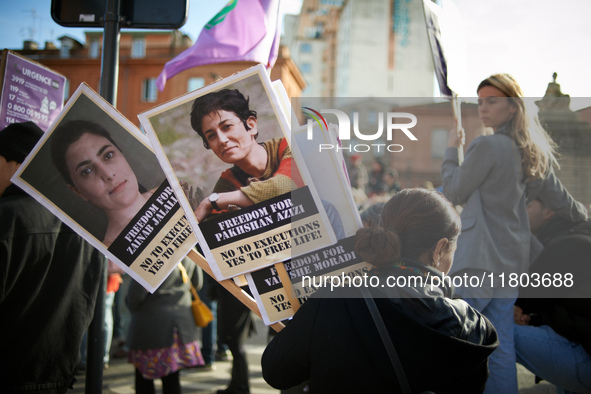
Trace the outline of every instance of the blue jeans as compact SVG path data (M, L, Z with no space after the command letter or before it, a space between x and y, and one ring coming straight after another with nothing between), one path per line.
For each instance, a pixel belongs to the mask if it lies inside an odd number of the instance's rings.
M215 351L214 344L217 344L217 351L225 351L228 347L220 342L217 336L217 301L214 301L209 298L209 288L211 285L209 278L204 278L202 289L198 290L198 294L201 300L211 309L214 316L214 319L208 326L201 329L201 351L205 364L211 364L215 363Z
M113 333L112 337L126 340L130 318L130 313L125 303L125 299L129 285L133 279L128 275L122 275L122 283L115 295L112 311L113 311Z
M514 332L517 361L537 376L559 387L559 392L591 393L591 357L580 344L574 343L559 335L547 325L537 327L531 326L515 325Z
M489 357L489 367L490 375L485 388L484 394L517 394L518 390L516 360L513 328L514 324L513 308L517 295L517 289L512 290L491 288L473 288L458 288L457 293L461 295L467 303L487 317L494 326L498 334L499 346Z
M215 361L215 357L214 342L216 341L217 313L217 302L209 300L209 298L205 298L202 294L199 293L201 300L211 309L214 316L214 319L207 327L201 328L201 340L202 344L201 351L205 364L213 364Z
M113 310L112 312L115 296L115 292L111 293L107 293L105 299L105 335L104 339L105 341L104 345L105 353L103 363L106 364L110 361L110 350L112 339L114 323L113 314Z

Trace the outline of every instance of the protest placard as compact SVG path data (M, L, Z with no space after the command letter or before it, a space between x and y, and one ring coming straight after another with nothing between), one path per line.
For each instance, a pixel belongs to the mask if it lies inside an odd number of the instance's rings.
M339 240L336 244L293 259L283 264L290 279L294 295L288 294L283 283L280 279L276 267L268 267L246 275L250 289L260 309L263 321L268 325L290 318L295 312L294 303L298 306L302 304L320 287L337 287L343 285L355 286L359 280L355 280L356 276L360 278L369 272L371 265L365 262L356 255L354 236Z
M297 145L308 167L316 169L316 171L311 171L310 175L338 240L354 234L362 225L361 219L352 194L346 171L346 166L342 152L334 150L323 151L318 148L324 145L334 145L339 143L337 138L338 130L337 126L333 124L321 125L315 124L310 118L305 126L300 125L294 109L291 105L285 89L281 80L273 81L273 87L280 101L282 110L291 123L291 133L292 143Z
M297 116L294 111L293 107L291 106L290 99L284 86L281 80L276 80L272 82L272 84L274 90L282 111L283 111L285 117L290 125L292 130L295 128L299 127Z
M81 84L56 120L18 170L11 181L31 195L152 293L198 241L173 189L153 151L148 140L141 131L87 85Z
M332 124L327 127L320 127L316 125L307 125L292 129L292 140L300 149L308 166L323 170L312 172L312 178L318 193L326 209L338 239L354 235L358 229L362 227L362 222L349 184L342 153L334 150L321 151L317 148L323 144L338 144L336 137L338 130L334 130ZM331 217L331 213L339 218Z
M0 130L12 123L32 121L38 125L42 130L46 131L52 122L59 114L63 107L64 93L66 78L62 75L40 64L8 50L4 50L2 54L2 61L0 65Z
M337 143L336 136L330 128L311 125L313 131L308 134L308 125L292 128L292 142L298 146L308 166L320 170L311 172L312 180L317 187L317 191L339 242L336 244L293 259L281 265L287 272L289 287L281 277L278 267L264 268L246 275L251 292L259 304L263 318L267 325L292 317L297 309L317 288L302 285L302 277L307 276L317 281L334 276L344 275L350 277L361 275L369 270L370 266L359 259L354 252L354 235L362 225L361 218L355 204L346 175L341 153L334 151L318 151L318 145L325 143ZM292 126L298 121L292 117ZM289 112L291 107L284 107Z
M180 202L186 212L195 212L187 218L195 230L204 255L210 263L216 279L221 280L256 270L331 244L336 240L328 219L297 146L290 145L289 126L280 107L265 68L259 65L187 94L139 115L140 121L152 143L159 161L171 164L169 177L179 180L170 184L180 197Z

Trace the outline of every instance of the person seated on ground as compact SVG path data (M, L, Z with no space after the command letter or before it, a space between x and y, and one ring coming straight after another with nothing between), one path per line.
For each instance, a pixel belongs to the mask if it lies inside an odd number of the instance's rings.
M428 390L458 393L478 393L483 391L488 375L487 358L498 346L496 330L486 318L462 300L452 299L453 289L441 278L451 267L461 225L459 217L450 202L437 192L420 189L405 189L396 194L383 208L380 225L358 230L355 238L357 254L374 266L367 281L373 284L369 289L396 349L412 392ZM268 345L261 358L263 377L274 388L285 389L309 380L310 391L324 393L402 393L400 383L359 288L345 285L341 287L321 289L301 307L290 322ZM392 286L392 278L398 278L397 286Z
M555 214L541 200L534 200L527 206L531 230L544 247L531 266L528 277L530 286L522 287L515 308L515 322L514 333L517 361L538 377L555 385L565 392L591 393L591 272L588 259L591 254L591 222L587 220L575 222Z

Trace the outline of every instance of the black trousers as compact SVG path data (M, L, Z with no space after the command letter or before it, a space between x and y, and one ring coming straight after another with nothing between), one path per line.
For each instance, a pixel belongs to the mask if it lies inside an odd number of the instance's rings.
M242 394L249 393L249 376L248 363L246 353L244 346L244 342L254 327L250 310L229 292L220 286L217 296L218 306L218 317L217 328L218 340L227 345L233 357L231 379L227 391Z
M162 382L163 394L181 394L180 378L179 371L176 372L168 375L161 378ZM150 379L145 379L137 368L135 371L135 382L136 394L155 394L154 380Z

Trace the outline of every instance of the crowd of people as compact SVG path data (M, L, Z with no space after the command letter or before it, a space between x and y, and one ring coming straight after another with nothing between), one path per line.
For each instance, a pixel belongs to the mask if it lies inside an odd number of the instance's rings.
M463 311L453 313L465 320L474 315L483 320L479 327L492 327L495 338L489 344L487 376L480 376L452 358L460 351L449 348L443 359L467 372L476 381L457 386L438 375L446 366L431 367L420 347L398 330L412 323L401 319L380 299L376 303L400 358L402 373L393 360L390 366L384 350L373 354L372 364L364 358L373 345L368 337L385 346L370 319L364 327L352 320L370 310L357 300L333 299L319 290L318 298L307 301L286 328L276 336L263 355L263 373L268 382L276 388L285 388L308 380L311 392L348 392L346 386L333 390L339 372L351 377L350 364L338 363L347 356L338 352L335 344L328 351L322 342L333 341L328 334L343 326L347 333L347 350L371 369L370 375L375 392L418 392L425 391L507 393L518 393L516 363L521 364L541 379L556 385L558 392L591 393L591 301L589 290L588 256L591 251L590 225L586 207L574 199L555 176L554 168L558 166L554 143L537 121L530 122L518 83L509 74L495 74L484 80L477 88L479 115L483 125L494 132L475 139L469 146L461 164L459 150L463 148L464 130L451 128L441 171L443 183L439 189L449 203L423 200L423 205L406 203L410 194L420 201L419 195L432 188L395 190L386 186L386 168L379 159L374 159L367 170L360 155L350 155L348 165L351 184L365 228L356 234L356 252L374 266L372 276L407 275L410 270L422 275L434 268L434 275L448 275L454 278L484 278L480 283L456 281L455 296L450 289L441 289L441 294L421 294L422 289L411 286L406 290L421 300L413 303L398 288L386 297L396 300L405 317L422 328L426 325L456 340L470 334L470 328L445 332L445 314L462 304ZM449 210L451 205L461 214L461 229L444 237L436 231L443 225L436 212ZM443 268L437 258L442 249L453 256ZM413 376L416 358L422 359L421 376ZM349 388L370 385L348 377ZM442 304L424 308L433 296ZM443 347L443 339L429 351ZM430 320L421 314L424 309L430 312ZM462 298L462 303L453 305L455 297ZM481 364L474 360L469 365L474 368ZM418 223L423 226L419 232L413 228ZM382 374L373 375L379 367Z
M373 158L370 167L369 172L363 161L361 154L356 153L347 157L347 166L348 176L355 202L361 211L370 206L376 203L384 203L395 194L402 189L399 174L397 170L387 166L381 158Z
M591 249L591 225L586 207L572 197L553 172L558 165L553 141L539 124L530 122L519 85L509 74L493 74L477 87L479 118L494 133L474 139L459 162L464 130L452 128L441 168L442 186L436 191L431 186L403 188L397 172L376 157L367 170L360 155L349 156L348 174L364 226L355 236L355 252L373 267L368 275L385 284L388 277L437 277L438 286L414 280L404 287L322 289L304 303L284 329L272 337L262 357L263 376L270 385L283 391L304 384L311 392L326 393L393 392L518 393L517 362L564 393L591 393L591 274L588 266ZM8 126L0 132L0 310L10 324L2 324L0 346L3 357L0 367L3 392L63 393L72 387L84 352L83 339L93 315L102 275L109 262L45 208L9 181L43 133L33 122ZM253 326L251 312L189 260L184 259L152 295L133 280L117 295L122 273L111 268L111 299L123 299L125 303L109 301L104 361L107 365L111 338L125 337L123 352L135 368L135 387L137 393L154 393L154 379L161 379L164 393L181 393L179 370L186 368L212 369L217 353L224 357L228 348L233 360L229 386L217 393L250 393L250 388L244 343ZM294 180L281 171L291 156L279 140L275 146L256 143L256 112L226 106L228 100L240 103L245 99L236 91L222 91L216 103L191 117L195 131L220 159L238 169L220 177L219 188L195 209L201 220L248 200L247 205L253 204L260 193L248 182L238 180L256 177L289 192ZM74 194L94 202L92 183L85 165L102 178L105 166L127 168L124 156L107 134L85 123L78 125L76 134L53 157ZM205 301L217 312L216 327L196 328L191 311L191 285L200 290ZM125 332L113 332L110 313L120 314L125 307L131 316ZM104 240L108 245L119 227L118 216L96 199L110 219ZM129 200L138 204L151 192L141 189L136 182L130 183ZM465 280L454 286L444 278L483 278L478 286ZM222 146L229 141L238 147L229 154ZM265 166L275 161L273 172Z

